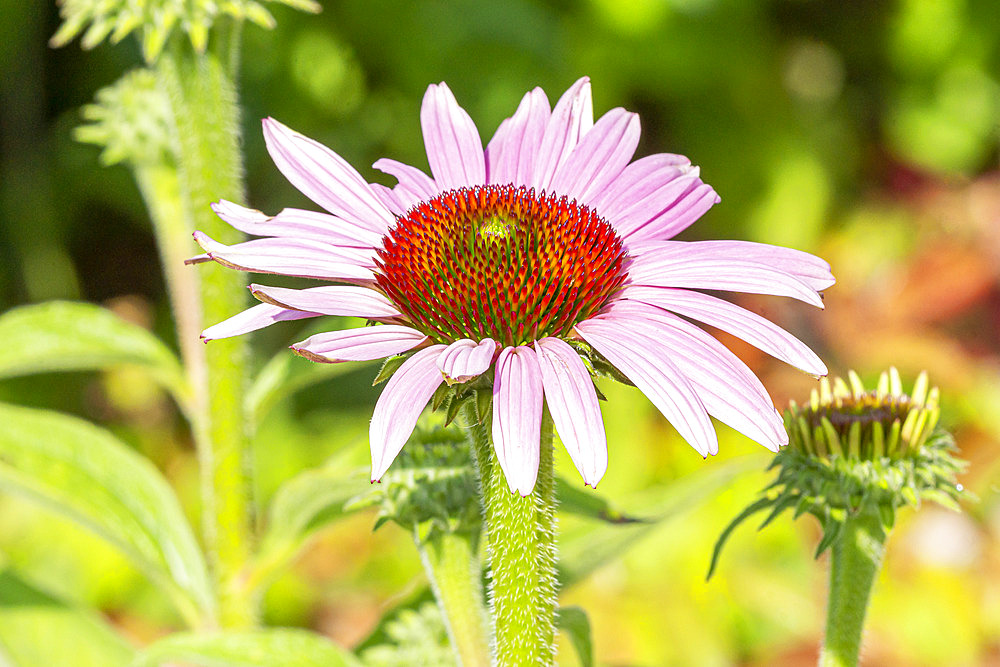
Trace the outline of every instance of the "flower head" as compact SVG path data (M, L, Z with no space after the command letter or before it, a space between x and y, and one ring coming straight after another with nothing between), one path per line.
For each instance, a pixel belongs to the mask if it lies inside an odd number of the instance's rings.
M955 456L955 444L949 433L937 428L939 391L929 387L927 373L921 373L909 394L904 392L898 370L892 368L881 374L876 390L866 390L857 374L851 371L846 382L837 377L832 384L824 378L819 391L813 390L809 403L800 407L793 401L784 416L791 444L776 456L771 467L779 468L778 478L728 526L717 542L709 574L715 566L721 549L733 529L756 512L771 510L761 529L789 508L794 508L796 517L809 512L821 522L824 534L817 548L817 557L839 538L846 519L866 510L877 512L886 531L894 525L896 509L906 505L917 507L923 498L958 511L957 500L963 489L955 477L966 465Z
M685 157L661 153L632 161L639 138L639 117L618 107L593 122L589 79L578 80L552 108L542 89L531 90L484 148L475 125L444 83L428 87L420 115L431 173L385 158L373 166L398 180L394 188L369 183L333 151L269 118L263 122L267 149L284 176L329 213L285 209L274 217L221 200L213 209L235 228L263 238L226 247L199 233L195 234L207 254L192 261L213 260L238 269L319 279L338 284L300 290L250 285L261 304L203 332L206 339L242 334L281 321L328 314L362 317L376 326L318 334L291 347L314 361L336 362L408 355L393 373L376 405L370 432L374 481L383 475L413 429L419 413L444 383L454 397L491 392L492 434L498 460L512 491L530 494L537 476L540 422L546 403L558 432L587 485L596 485L608 467L606 441L592 372L608 369L639 387L703 457L718 451L710 414L773 450L788 442L781 419L759 380L738 358L689 319L720 328L813 375L826 374L825 365L802 342L756 314L698 290L705 289L791 296L822 308L819 292L835 282L825 261L799 251L740 241L680 242L671 240L719 200Z

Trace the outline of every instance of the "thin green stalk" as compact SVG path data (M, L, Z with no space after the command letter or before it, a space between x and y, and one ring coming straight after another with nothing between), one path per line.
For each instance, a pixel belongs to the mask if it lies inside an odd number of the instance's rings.
M552 435L553 429L550 417L546 409L542 418L538 477L533 492L525 498L511 492L494 453L489 426L484 418L467 423L472 428L480 471L487 533L491 583L490 602L494 634L494 660L499 667L553 664L555 648L555 617L557 601L556 560L556 533Z
M256 622L256 603L248 598L241 577L251 549L251 512L248 440L244 402L247 350L243 336L213 342L204 349L203 381L196 389L197 417L194 428L202 473L202 507L205 538L218 584L220 626L235 628L251 626ZM221 198L243 201L243 192L239 132L239 113L234 83L227 69L230 53L217 54L211 47L205 54L195 54L180 41L161 56L156 74L169 97L174 119L181 192L191 226L226 244L240 241L240 235L219 220L208 206ZM200 326L216 323L243 309L247 305L244 275L213 264L188 269L198 273L201 284Z
M197 272L184 265L184 260L191 256L191 232L182 196L179 175L176 166L166 163L137 164L133 171L152 221L175 322L181 354L191 387L203 387L205 383L204 347L199 340L201 325L201 300L199 292L200 281ZM191 419L196 418L191 405L183 406Z
M490 643L487 628L487 621L484 610L479 561L476 556L477 534L466 532L453 533L438 531L424 540L419 534L419 529L415 528L414 538L430 583L443 614L449 638L460 667L487 667L490 663Z
M876 507L865 507L857 514L849 517L844 524L840 537L831 548L830 584L826 632L819 663L823 667L852 667L858 664L864 621L872 589L880 568L887 536Z

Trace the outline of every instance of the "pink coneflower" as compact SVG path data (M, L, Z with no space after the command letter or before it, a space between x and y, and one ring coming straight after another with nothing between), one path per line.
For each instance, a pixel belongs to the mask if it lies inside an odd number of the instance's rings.
M697 289L792 296L822 308L819 291L835 283L826 261L792 249L738 241L670 242L720 199L685 157L662 153L631 161L640 135L638 116L617 107L593 122L589 79L579 79L552 108L541 88L527 93L513 116L503 122L484 151L477 128L445 84L430 85L422 103L421 121L431 173L385 158L373 166L399 180L394 188L369 183L335 152L269 118L262 121L267 149L286 179L330 213L285 209L274 217L221 200L213 210L236 229L264 238L227 246L195 233L208 258L240 270L320 279L338 284L299 290L251 284L252 294L264 303L204 331L205 340L238 335L281 321L325 315L356 316L378 325L318 334L291 347L302 356L321 362L371 360L411 353L388 382L375 407L370 430L373 481L381 478L414 428L418 416L442 382L463 383L492 372L492 435L498 459L511 490L529 495L538 473L540 423L545 402L561 439L587 485L596 486L608 467L605 435L589 359L610 363L647 395L684 438L703 456L718 452L710 414L772 450L788 442L780 416L758 379L734 354L689 320L696 320L728 332L809 373L825 375L825 365L806 345L762 317Z

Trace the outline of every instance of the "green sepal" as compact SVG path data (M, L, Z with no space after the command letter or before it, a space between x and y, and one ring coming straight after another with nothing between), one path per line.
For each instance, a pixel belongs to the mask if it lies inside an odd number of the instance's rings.
M714 546L709 568L706 576L706 580L711 578L717 566L722 549L732 532L741 524L753 515L770 507L776 502L776 498L763 497L748 506L730 522L720 535Z
M486 423L488 419L491 420L492 414L492 391L484 389L477 389L475 398L477 414L481 423Z
M774 505L772 511L764 521L759 525L758 530L761 530L771 523L776 518L787 509L793 505L799 502L799 495L793 492L780 495Z
M827 549L840 537L844 524L843 522L831 519L825 522L823 526L824 530L824 534L815 551L814 558L817 558Z
M387 358L383 363L379 372L373 381L373 387L389 379L413 353L407 353Z
M895 520L895 507L890 504L879 504L878 509L882 525L885 530L888 531L894 526Z

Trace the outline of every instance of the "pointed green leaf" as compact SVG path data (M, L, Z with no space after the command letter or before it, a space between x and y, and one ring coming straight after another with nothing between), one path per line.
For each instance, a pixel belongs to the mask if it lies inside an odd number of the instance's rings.
M558 629L566 632L578 655L582 667L593 667L594 662L591 626L586 611L580 607L559 607L556 620Z
M115 545L170 595L185 618L192 624L214 613L214 598L204 559L173 491L161 474L151 463L107 432L85 421L53 412L0 404L0 488L32 498L57 512L73 519Z
M592 522L569 532L563 532L560 539L560 581L563 586L572 584L604 564L620 557L632 545L686 512L731 483L734 477L749 470L759 470L763 465L761 456L747 456L706 467L697 473L675 481L664 487L659 486L646 490L623 510L631 515L649 518L643 522L611 524L604 522Z
M141 652L131 667L158 667L179 664L201 667L353 667L362 664L351 653L319 635L300 629L273 628L264 630L174 634L154 643Z
M306 471L286 482L277 492L269 508L267 525L258 554L251 566L250 586L266 585L274 574L290 561L312 535L323 527L362 507L351 501L368 493L370 485L368 477L363 471L334 463L322 468Z
M128 665L135 653L130 645L120 636L96 613L67 604L35 588L8 569L0 572L0 664L24 667L47 665L72 665L76 667L112 667Z
M0 379L43 372L100 369L123 364L136 365L148 371L152 378L169 390L182 405L188 400L189 392L182 368L176 357L163 343L147 330L126 321L110 311L92 304L77 302L53 301L11 309L0 317Z
M561 476L556 476L556 493L559 511L588 517L615 524L633 523L644 522L644 519L626 515L601 496L596 491L571 483Z

